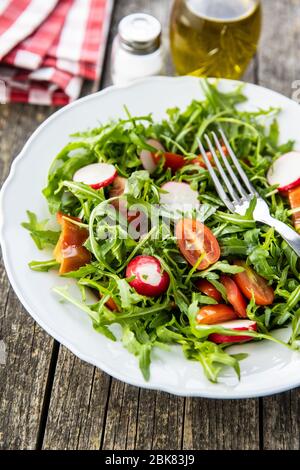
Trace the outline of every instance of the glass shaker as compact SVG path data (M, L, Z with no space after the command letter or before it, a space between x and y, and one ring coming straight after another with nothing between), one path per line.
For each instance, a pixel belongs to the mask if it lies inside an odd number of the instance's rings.
M237 79L242 76L256 51L261 31L261 2L257 0L175 0L171 15L170 36L172 56L177 73L182 75L189 74L200 76Z
M112 55L112 79L114 84L119 85L125 85L137 79L150 76L163 74L165 64L163 51L161 43L161 24L156 18L150 15L141 13L136 13L124 17L119 24L118 29L118 33L113 42Z

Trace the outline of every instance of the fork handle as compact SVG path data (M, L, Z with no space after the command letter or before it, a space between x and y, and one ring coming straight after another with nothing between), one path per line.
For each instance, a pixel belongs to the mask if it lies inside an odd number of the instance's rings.
M300 257L300 235L294 230L284 223L270 216L271 217L260 217L255 219L266 224L275 229L290 246L294 250L296 254Z

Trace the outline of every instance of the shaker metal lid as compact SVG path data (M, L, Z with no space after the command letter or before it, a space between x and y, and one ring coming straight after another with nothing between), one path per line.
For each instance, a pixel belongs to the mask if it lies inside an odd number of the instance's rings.
M156 18L150 15L141 13L134 13L136 14L131 14L123 18L120 22L118 28L119 37L121 41L121 45L130 52L138 54L147 54L155 51L160 46L161 30L161 24Z

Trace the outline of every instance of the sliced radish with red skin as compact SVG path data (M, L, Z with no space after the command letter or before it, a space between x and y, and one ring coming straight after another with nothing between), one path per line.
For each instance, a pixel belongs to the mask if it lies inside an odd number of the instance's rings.
M151 297L158 296L165 292L168 288L170 280L168 273L164 271L159 260L153 256L141 255L131 260L128 265L126 271L126 278L136 277L128 283L140 294Z
M295 187L300 185L300 152L294 151L285 154L276 159L271 166L268 172L267 177L268 182L271 186L275 185L279 185L278 189L281 191L287 191Z
M183 206L193 208L199 208L200 204L198 197L198 193L191 188L189 184L180 182L167 182L160 188L167 193L160 193L160 203L167 206L168 208L179 209L183 207Z
M73 181L83 183L88 185L94 189L99 189L108 185L111 184L117 175L117 171L113 165L105 163L95 163L83 167L76 171L73 177Z
M230 330L237 331L247 331L251 332L253 331L257 331L257 324L255 321L247 320L236 320L232 321L221 323L214 326L219 326ZM213 342L217 344L229 343L238 342L238 343L243 342L249 341L253 339L253 337L245 335L237 336L232 336L225 334L214 333L209 335L208 339Z
M143 149L140 154L140 158L143 166L145 170L147 170L150 174L154 172L157 166L157 161L151 151ZM145 142L149 145L155 148L160 151L165 152L165 149L162 144L158 141L154 139L149 139Z

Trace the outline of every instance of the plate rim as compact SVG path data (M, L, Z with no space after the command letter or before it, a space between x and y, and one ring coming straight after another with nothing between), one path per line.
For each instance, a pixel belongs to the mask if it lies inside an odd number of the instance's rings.
M0 195L0 240L2 251L3 260L7 275L11 285L18 298L26 310L31 316L49 335L71 351L75 355L80 359L102 370L114 378L128 384L141 388L162 391L176 396L205 398L214 399L241 399L254 398L268 396L296 388L300 386L300 378L280 386L270 386L262 390L255 392L241 392L237 395L233 395L231 391L224 396L223 392L216 387L216 391L211 391L199 390L199 392L184 390L175 390L172 386L151 384L143 379L137 380L129 379L121 374L111 370L109 366L100 360L96 360L90 355L83 352L80 347L64 336L60 334L59 330L51 327L39 317L39 315L26 299L22 291L15 281L10 264L7 249L7 244L4 233L4 197L7 190L15 175L19 163L26 153L32 142L47 125L61 115L80 105L84 102L92 101L97 97L119 90L133 88L138 85L152 81L169 81L202 80L197 77L185 76L179 77L157 76L137 80L127 85L118 86L114 85L108 87L95 93L83 97L63 107L52 114L36 128L12 162L9 173L1 188ZM226 83L249 86L253 88L263 89L279 97L296 104L293 100L275 91L259 85L235 80L223 79L219 79L219 83Z

